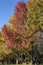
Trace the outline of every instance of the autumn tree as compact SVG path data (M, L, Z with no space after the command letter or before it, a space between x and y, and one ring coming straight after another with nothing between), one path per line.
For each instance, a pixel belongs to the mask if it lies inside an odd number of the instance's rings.
M6 47L6 42L2 34L2 30L0 33L0 61L1 59L4 60L7 56L8 50L6 50L5 45Z
M37 0L30 0L27 5L28 11L28 13L27 18L28 18L26 26L27 26L28 32L30 32L28 31L32 32L33 35L33 32L40 30L43 30L43 1L41 0L35 1Z
M13 16L9 19L10 25L4 25L2 28L2 32L3 36L6 41L6 48L8 49L12 48L10 49L16 49L16 51L15 50L12 50L16 52L17 51L19 50L21 53L27 53L32 50L32 46L31 44L32 40L34 43L38 41L40 37L40 31L43 31L43 0L29 0L29 2L28 3L24 3L22 0L22 2L18 2L15 8L15 12Z
M27 34L26 31L26 26L25 25L27 21L27 13L28 11L25 3L23 2L18 2L15 8L15 12L13 16L10 18L9 22L11 23L10 27L5 25L2 27L2 33L6 41L8 50L10 48L25 49L23 50L27 49L25 50L31 50L31 47L30 42L26 36L25 34ZM20 51L22 52L21 49ZM26 37L26 38L25 39L25 37Z
M22 2L18 2L15 8L15 10L14 15L10 18L9 22L13 24L13 25L16 29L16 30L19 34L24 34L26 30L25 25L26 20L27 22L27 11L28 13L26 6L26 2L25 4L22 0ZM20 32L21 32L22 33L20 33Z

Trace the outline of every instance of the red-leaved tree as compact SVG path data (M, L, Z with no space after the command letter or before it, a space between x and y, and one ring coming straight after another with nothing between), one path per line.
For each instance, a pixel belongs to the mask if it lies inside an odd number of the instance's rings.
M26 7L26 2L25 4L22 0L22 2L18 2L15 8L15 13L14 14L10 19L10 23L12 23L14 27L15 27L17 32L20 34L24 34L26 30L25 24L27 21L27 13L28 11Z

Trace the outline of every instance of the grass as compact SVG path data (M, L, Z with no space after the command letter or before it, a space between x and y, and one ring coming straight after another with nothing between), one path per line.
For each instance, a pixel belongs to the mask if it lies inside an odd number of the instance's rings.
M28 64L17 64L20 65L30 65ZM7 64L10 65L17 65L15 64ZM0 64L1 65L8 65L6 64ZM39 64L42 65L43 65L43 64ZM31 63L31 65L32 65L32 64Z
M32 65L30 64L0 64L1 65Z
M3 64L0 63L0 65L32 65L32 63L26 64L5 64L7 63ZM43 64L39 64L41 65L43 65ZM37 65L38 65L38 64L34 64Z
M1 65L33 65L31 64L0 64ZM42 65L43 65L43 64L39 64ZM37 65L36 63L35 65Z
M28 64L0 64L1 65L30 65Z

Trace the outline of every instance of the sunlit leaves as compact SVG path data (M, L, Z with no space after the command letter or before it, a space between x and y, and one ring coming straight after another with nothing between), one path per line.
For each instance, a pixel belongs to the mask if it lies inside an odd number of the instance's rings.
M41 0L36 1L38 0L30 0L27 4L28 11L27 18L28 16L26 27L27 25L27 30L29 30L35 32L37 29L37 31L42 29L43 31L43 10L41 2L42 3L43 3L42 0L40 1Z
M27 22L27 11L26 2L25 4L22 0L22 2L18 2L15 8L15 12L13 16L9 19L9 22L13 24L12 25L16 28L16 32L18 32L20 34L24 34L26 30L25 25L26 20Z
M3 26L2 31L4 37L9 46L11 45L12 46L14 44L14 41L16 38L17 35L19 35L11 29L10 29L10 27L6 25ZM11 44L12 44L12 45Z
M30 0L29 2L25 3L22 1L23 2L18 2L15 8L15 11L12 17L9 19L10 25L4 25L2 28L2 34L4 38L4 39L2 37L0 33L0 40L4 41L3 40L5 39L6 43L4 46L4 49L2 48L4 51L6 47L6 50L8 50L8 52L10 48L12 50L13 48L15 52L15 48L18 52L18 50L23 53L29 53L24 50L30 51L31 50L32 50L31 42L33 41L34 42L38 41L40 37L40 31L38 30L43 30L43 0ZM39 31L39 32L38 33L38 31ZM2 47L3 47L3 46L2 45ZM1 47L0 46L0 48L1 48Z

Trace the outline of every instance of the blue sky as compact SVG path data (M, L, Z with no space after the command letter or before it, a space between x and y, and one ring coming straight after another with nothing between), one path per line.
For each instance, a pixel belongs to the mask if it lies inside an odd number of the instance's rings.
M13 15L14 11L14 9L18 1L23 1L21 0L0 0L0 30L4 24L8 24L8 19ZM29 0L24 0L26 2Z

